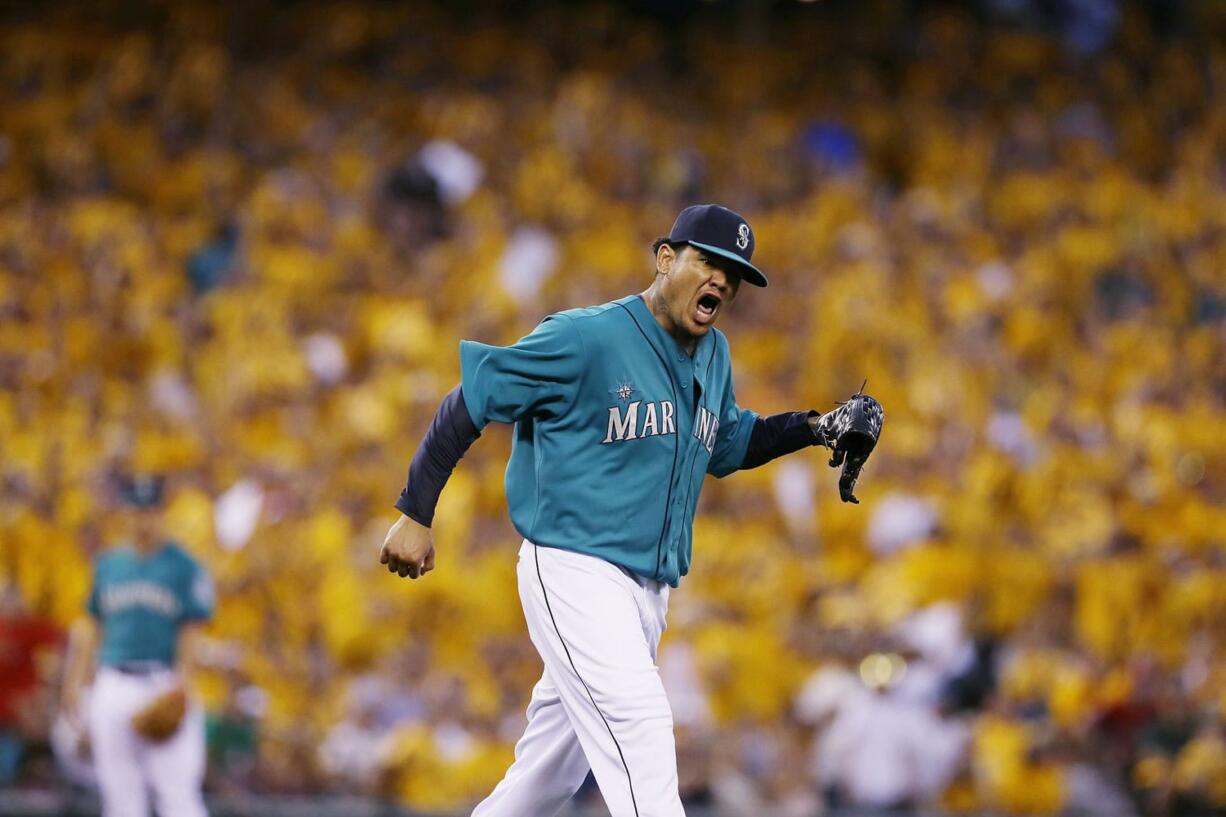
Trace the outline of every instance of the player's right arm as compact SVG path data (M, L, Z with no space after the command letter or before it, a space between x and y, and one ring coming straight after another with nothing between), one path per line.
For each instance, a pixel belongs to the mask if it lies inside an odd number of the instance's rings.
M488 422L513 423L526 416L555 416L566 411L573 402L584 368L583 342L572 318L553 315L512 346L500 347L465 341L460 344L462 382L444 398L410 465L407 483L395 505L402 515L390 528L380 552L380 562L402 577L418 578L434 568L435 554L430 530L437 501L454 468Z
M70 720L79 722L82 715L81 708L82 691L92 682L99 636L97 623L91 618L83 617L74 622L70 630L61 694L61 710Z
M380 553L380 561L391 572L416 579L434 568L434 550L430 528L441 491L461 458L480 435L466 406L461 384L449 392L442 402L410 465L407 485L394 505L402 514L388 531Z

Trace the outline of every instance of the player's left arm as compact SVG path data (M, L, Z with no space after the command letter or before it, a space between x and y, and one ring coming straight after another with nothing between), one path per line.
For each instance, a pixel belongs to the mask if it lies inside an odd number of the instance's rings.
M186 683L198 665L202 642L204 638L203 631L204 627L213 616L216 608L216 591L212 577L203 566L193 561L190 564L189 585L183 607L183 616L178 633L176 653L176 669L182 682Z
M819 431L821 413L813 410L784 413L756 418L740 469L745 470L758 467L782 456L813 446L826 445L826 439Z
M178 636L176 663L176 673L179 677L181 686L186 688L197 669L201 664L201 658L204 651L203 645L205 640L203 624L185 624L180 630Z
M824 444L824 438L817 433L817 423L821 415L815 411L788 412L764 417L736 405L734 396L729 396L728 404L720 414L720 424L715 446L708 464L708 473L721 478L737 471L755 468L780 457L808 447Z
M739 406L735 395L729 350L724 335L716 332L717 354L722 360L724 384L721 390L722 400L716 410L718 424L715 442L708 462L707 473L721 478L737 471L757 467L781 456L804 448L825 443L810 419L821 415L815 411L791 412L764 417L753 411Z

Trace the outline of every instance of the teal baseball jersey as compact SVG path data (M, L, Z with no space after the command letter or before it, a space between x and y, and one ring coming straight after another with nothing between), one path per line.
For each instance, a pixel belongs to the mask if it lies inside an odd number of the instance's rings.
M536 544L594 555L643 576L676 586L691 564L693 519L705 474L723 477L741 467L757 414L736 405L727 338L715 328L702 337L691 357L662 328L639 295L592 307L549 315L534 331L510 347L497 347L464 340L460 345L463 399L478 430L491 422L514 423L512 451L506 473L506 493L512 522L520 534Z
M170 666L174 664L179 631L185 623L210 619L214 605L214 592L210 577L197 562L175 543L167 542L145 558L129 547L118 548L100 556L96 562L93 586L87 605L89 612L101 623L102 637L98 660L100 664L112 666L130 662L159 662Z

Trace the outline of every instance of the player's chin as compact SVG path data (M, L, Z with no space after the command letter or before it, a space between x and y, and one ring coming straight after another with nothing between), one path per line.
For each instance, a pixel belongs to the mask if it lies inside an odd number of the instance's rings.
M714 326L714 321L703 323L694 320L690 320L686 328L689 335L695 338L700 338L706 335Z

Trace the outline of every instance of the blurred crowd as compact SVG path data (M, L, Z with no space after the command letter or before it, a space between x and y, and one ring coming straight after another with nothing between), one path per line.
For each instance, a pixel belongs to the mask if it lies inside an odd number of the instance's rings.
M367 791L424 809L460 808L481 798L504 773L540 663L526 637L513 579L517 542L502 496L507 430L491 428L458 467L435 516L438 570L419 583L390 578L376 558L411 456L442 395L458 381L457 340L511 343L551 311L618 298L651 282L650 245L685 204L718 200L750 217L770 289L742 292L722 324L732 343L739 402L763 413L832 405L867 382L888 413L883 439L861 482L862 505L843 505L820 450L707 484L695 525L695 568L674 595L660 665L675 711L685 801L803 817L840 805L923 806L951 813L1174 815L1226 813L1226 23L1220 3L1107 8L1112 14L1063 28L1021 1L967 9L880 1L761 9L713 2L686 18L596 3L578 5L323 3L60 5L0 20L0 784L38 786L84 771L53 752L62 634L83 611L92 557L124 536L124 515L107 487L120 470L167 474L166 529L214 572L220 597L195 681L208 710L212 791Z

